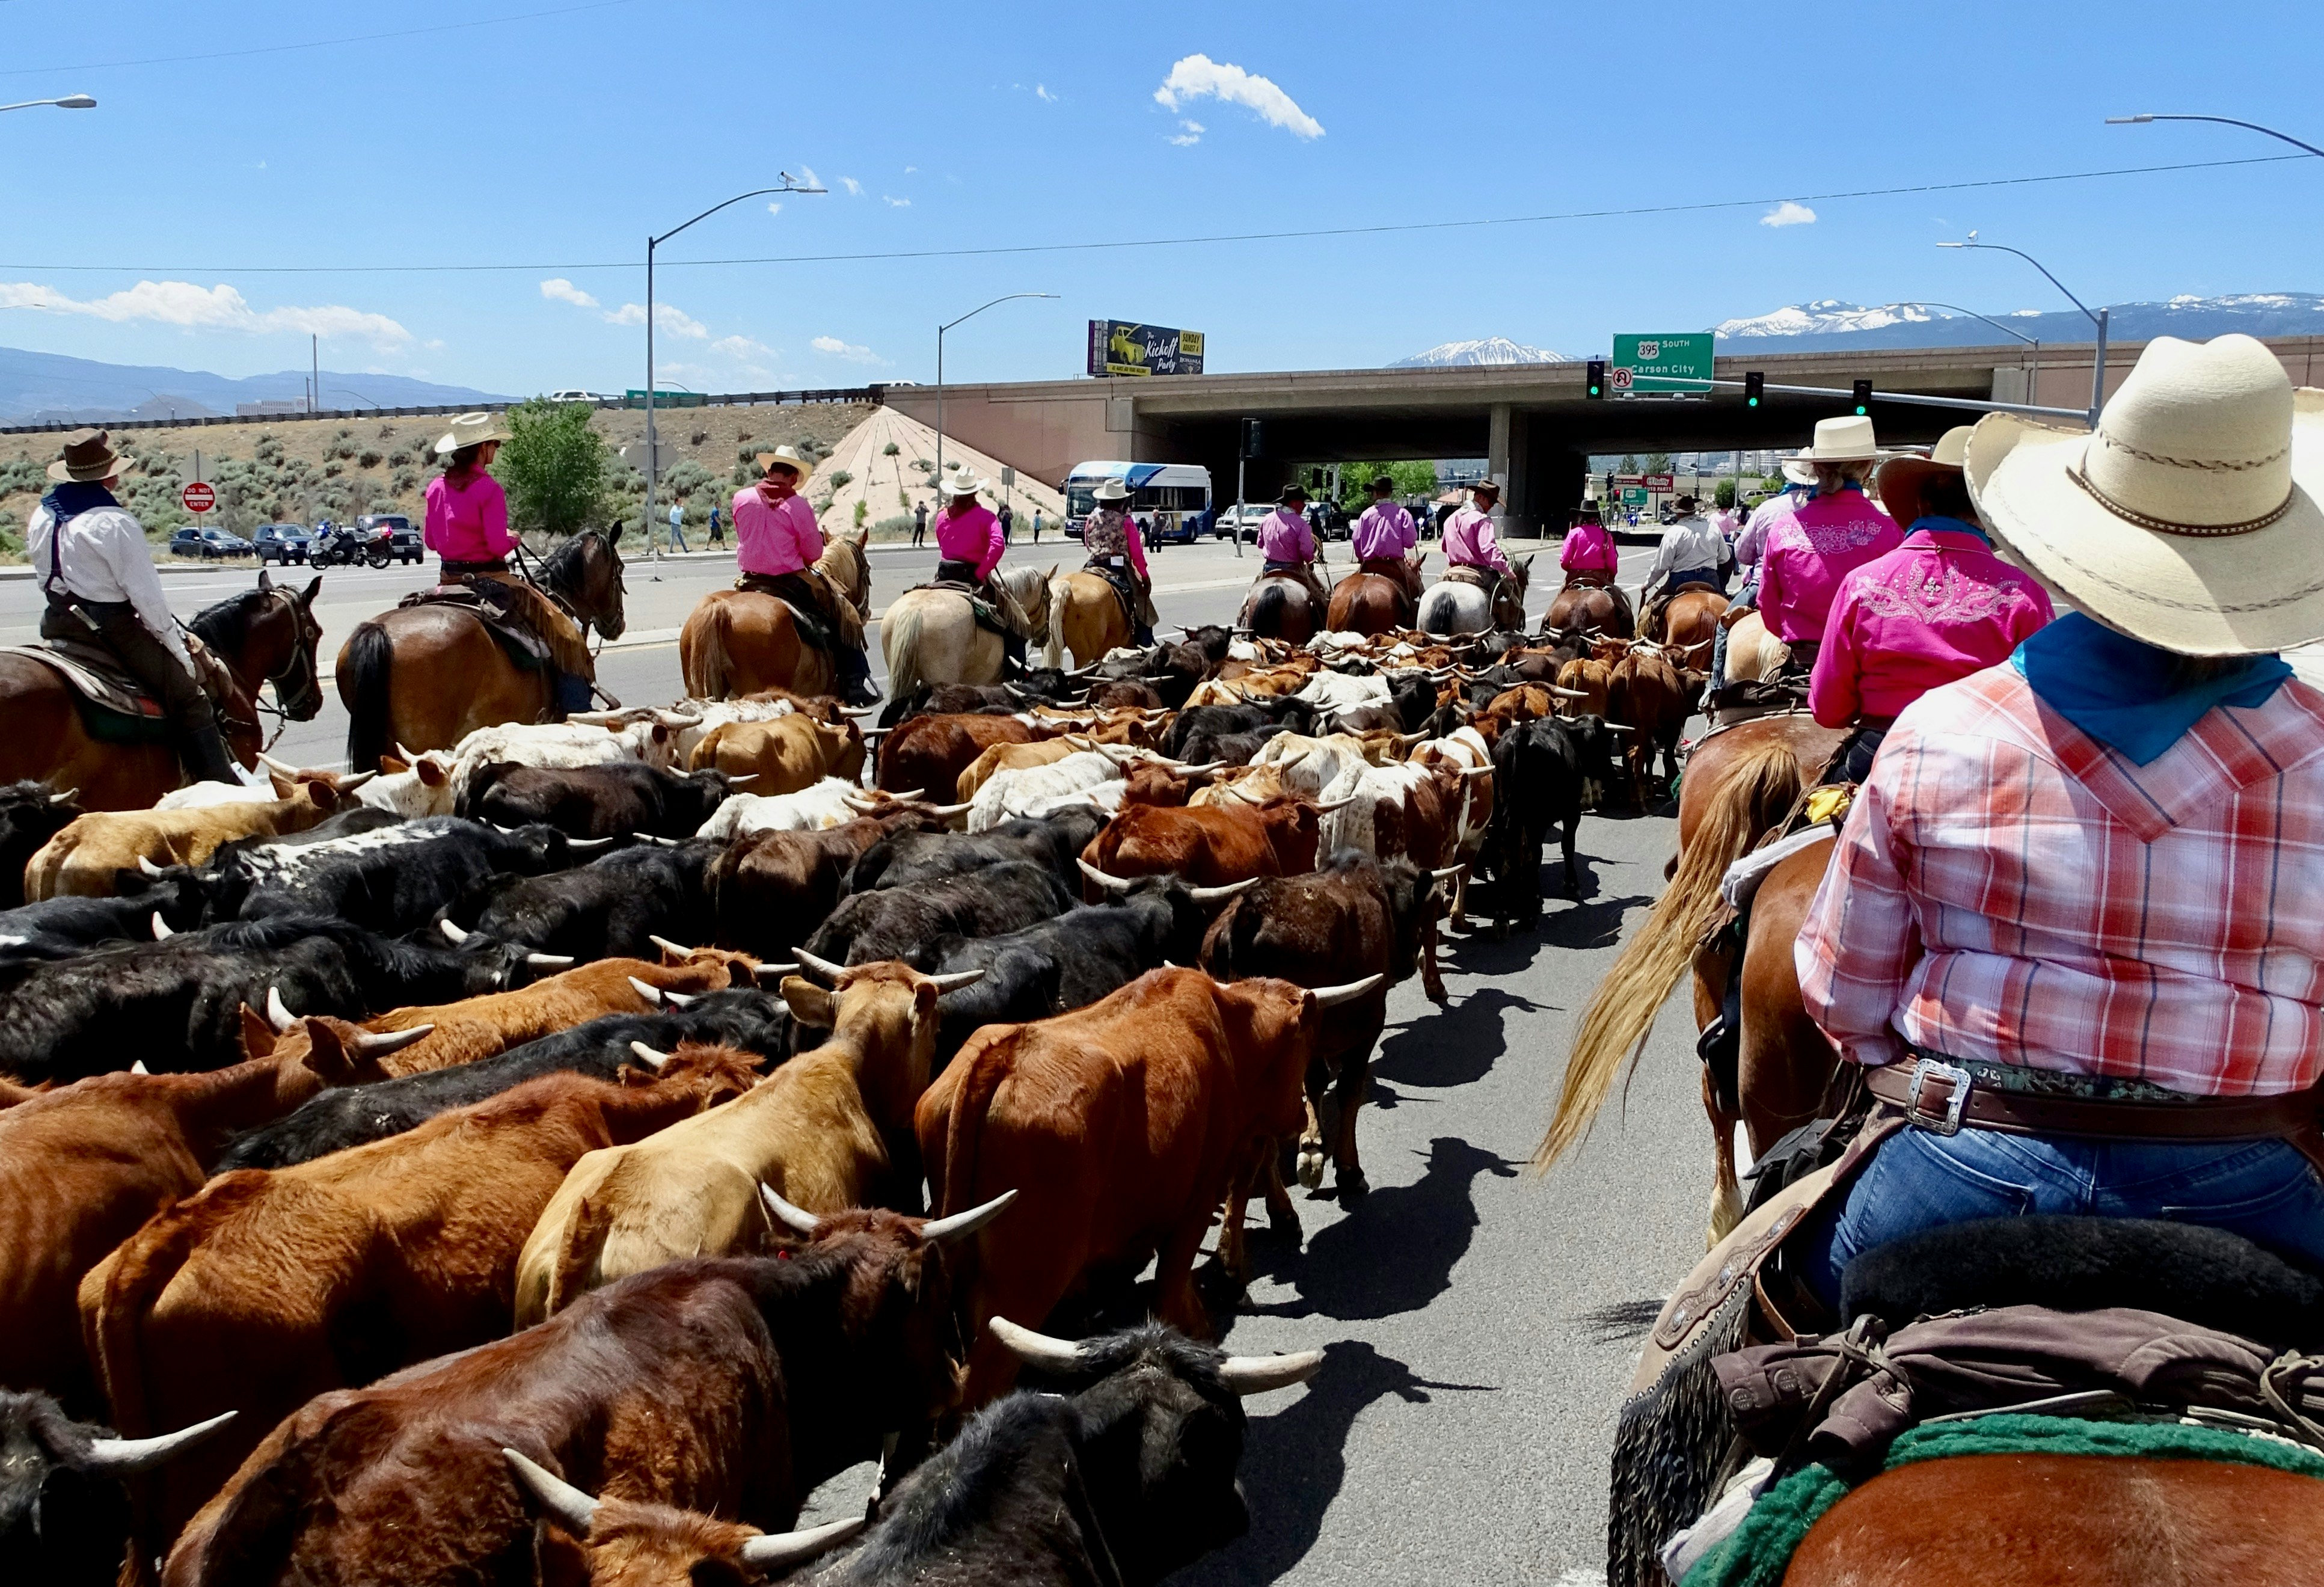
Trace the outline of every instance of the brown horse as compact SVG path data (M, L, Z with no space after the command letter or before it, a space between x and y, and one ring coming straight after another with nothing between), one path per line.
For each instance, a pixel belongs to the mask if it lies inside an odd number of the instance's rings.
M0 654L0 717L8 728L0 737L0 780L39 779L60 789L78 789L78 804L85 810L147 809L182 781L177 750L166 736L121 743L90 734L78 696L47 665L26 657ZM316 652L321 632L310 605L322 580L316 578L302 591L275 584L263 569L256 587L201 611L188 626L222 666L212 673L214 704L227 748L244 766L254 768L262 744L260 685L272 682L281 715L296 722L312 719L323 703Z
M1725 596L1704 586L1688 586L1672 596L1656 613L1656 621L1644 637L1661 641L1668 650L1683 653L1673 658L1674 663L1697 670L1707 670L1720 618L1730 604Z
M1264 573L1253 583L1234 623L1238 632L1261 638L1278 639L1294 645L1305 645L1319 629L1318 619L1322 614L1314 612L1310 591L1305 581L1295 575Z
M1538 632L1544 634L1580 632L1626 639L1636 637L1635 617L1628 595L1618 585L1590 582L1587 576L1570 577L1545 614Z
M1112 650L1130 645L1133 633L1114 586L1100 575L1085 570L1078 570L1050 581L1046 661L1052 668L1065 667L1064 654L1070 650L1074 668L1084 667L1100 660Z
M1413 626L1414 603L1402 586L1390 577L1357 571L1340 580L1332 589L1325 624L1330 631L1374 635L1394 632Z
M830 655L801 639L788 605L778 596L754 591L730 589L711 592L699 602L682 627L678 642L680 668L687 696L699 699L724 699L777 687L804 696L830 695L837 674ZM864 547L869 529L831 537L814 566L867 622L872 590Z
M392 610L356 626L340 652L336 670L338 691L350 716L347 743L350 770L376 770L380 757L400 743L417 751L449 748L479 726L555 720L553 681L548 672L517 668L480 618L458 606L425 604ZM590 530L575 534L541 561L539 586L604 641L618 639L625 628L622 559L608 531Z

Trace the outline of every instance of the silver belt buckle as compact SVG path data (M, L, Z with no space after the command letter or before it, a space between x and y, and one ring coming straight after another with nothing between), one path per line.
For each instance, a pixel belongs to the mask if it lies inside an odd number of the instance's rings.
M1923 1056L1915 1065L1907 1095L1905 1116L1910 1125L1948 1137L1959 1133L1974 1081L1970 1074L1961 1066ZM1923 1086L1932 1079L1942 1080L1951 1084L1950 1095L1940 1111L1930 1111L1922 1102Z

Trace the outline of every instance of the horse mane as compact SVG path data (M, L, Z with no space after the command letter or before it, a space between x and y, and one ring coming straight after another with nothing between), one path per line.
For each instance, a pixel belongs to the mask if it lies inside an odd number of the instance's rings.
M251 626L271 604L271 591L255 588L239 593L200 611L187 626L221 659L239 653L248 637Z
M584 530L572 535L562 544L540 559L540 583L548 591L570 602L580 595L584 577L586 554L585 543L591 537L604 538L600 531Z

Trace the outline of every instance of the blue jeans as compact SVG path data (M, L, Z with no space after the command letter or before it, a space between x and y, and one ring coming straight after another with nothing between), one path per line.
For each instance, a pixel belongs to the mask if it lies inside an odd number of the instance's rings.
M1714 691L1724 687L1729 629L1722 624L1715 632L1711 663L1711 688ZM1741 606L1756 606L1758 590L1758 568L1754 564L1732 604Z
M2324 1183L2301 1151L2282 1140L2153 1142L2019 1136L1968 1128L1950 1137L1910 1126L1882 1142L1835 1211L1828 1208L1809 1238L1807 1273L1823 1300L1837 1308L1842 1269L1858 1254L1944 1223L2038 1213L2171 1220L2227 1230L2314 1269L2324 1272Z

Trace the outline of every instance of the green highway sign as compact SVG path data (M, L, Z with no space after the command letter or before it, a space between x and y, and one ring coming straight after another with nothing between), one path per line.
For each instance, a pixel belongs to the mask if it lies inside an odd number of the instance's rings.
M1645 509L1648 504L1648 492L1644 485L1626 485L1621 488L1621 499L1623 506L1629 509Z
M1614 396L1682 393L1708 396L1713 370L1714 333L1700 332L1672 335L1618 335L1614 339L1609 384Z

